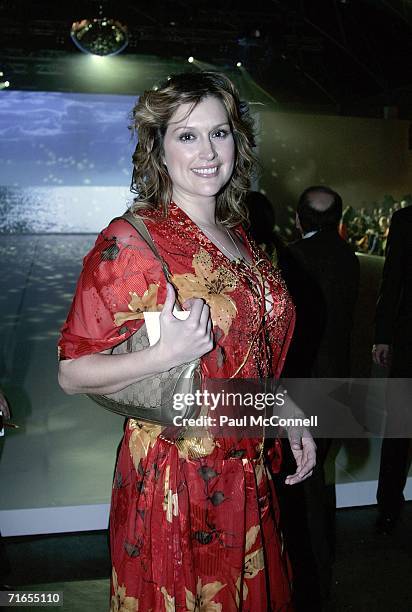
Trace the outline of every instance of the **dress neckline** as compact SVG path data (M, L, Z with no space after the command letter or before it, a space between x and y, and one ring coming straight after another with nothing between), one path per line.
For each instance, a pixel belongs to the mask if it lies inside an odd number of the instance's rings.
M173 200L170 204L170 211L174 217L180 215L187 225L191 226L191 228L202 235L204 241L216 251L218 255L226 264L230 264L231 268L237 271L240 266L245 269L250 269L251 272L256 263L256 256L250 244L246 234L240 224L232 228L237 235L242 238L242 243L246 250L250 258L250 262L245 261L238 263L238 258L231 259L226 255L223 252L191 218L184 210L179 207Z

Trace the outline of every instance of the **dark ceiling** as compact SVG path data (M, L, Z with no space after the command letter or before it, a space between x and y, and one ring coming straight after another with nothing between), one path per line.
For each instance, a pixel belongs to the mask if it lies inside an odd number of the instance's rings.
M342 114L378 116L389 115L412 119L412 0L252 0L248 3L231 0L121 0L101 2L83 0L64 3L36 0L25 2L0 0L0 70L9 67L13 70L13 60L20 62L19 76L15 75L13 85L24 88L24 61L54 50L59 53L79 54L68 35L72 21L87 17L98 16L100 4L106 17L114 17L127 24L130 35L130 43L124 54L148 54L166 58L190 55L223 68L232 68L239 59L255 80L285 108L332 108Z

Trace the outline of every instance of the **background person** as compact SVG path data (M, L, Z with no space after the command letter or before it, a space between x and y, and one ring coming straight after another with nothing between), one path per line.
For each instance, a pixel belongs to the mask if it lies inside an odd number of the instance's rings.
M313 186L306 189L299 198L296 214L296 224L302 238L288 246L282 260L285 279L296 306L296 325L294 335L285 365L284 376L297 379L316 378L322 386L322 378L348 378L350 374L350 343L354 312L359 286L359 262L351 247L339 234L339 225L342 214L342 199L338 193L326 186ZM333 522L335 506L334 492L328 492L325 484L324 463L332 440L324 438L316 438L318 462L312 478L293 490L282 489L285 506L285 527L295 579L297 609L305 612L322 610L322 601L327 599L330 589L334 545ZM307 388L303 379L303 394Z
M387 239L386 254L379 297L376 308L375 327L375 343L373 347L373 358L376 364L389 369L390 379L404 379L393 383L388 381L386 434L382 442L381 458L377 495L379 514L376 526L378 530L385 533L392 531L399 518L404 500L403 492L407 476L410 439L402 436L402 432L411 431L411 414L410 407L412 367L412 207L406 207L398 210L393 214Z

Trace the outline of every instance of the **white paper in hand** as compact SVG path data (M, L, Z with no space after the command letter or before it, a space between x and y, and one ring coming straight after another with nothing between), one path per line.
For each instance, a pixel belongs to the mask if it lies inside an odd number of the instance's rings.
M159 311L155 312L144 312L144 318L150 346L152 346L157 343L160 338L160 312ZM173 310L173 314L177 319L182 320L187 319L190 314L190 311L180 311L175 308Z

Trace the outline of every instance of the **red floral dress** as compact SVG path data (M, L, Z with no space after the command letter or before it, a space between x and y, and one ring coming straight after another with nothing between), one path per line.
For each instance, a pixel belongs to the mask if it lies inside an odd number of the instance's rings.
M161 427L129 419L126 424L113 484L110 523L112 570L110 611L115 612L158 612L180 610L184 612L270 612L292 610L289 571L279 527L278 503L267 465L267 451L262 453L262 438L222 439L212 442L202 455L192 453L189 446L178 446L160 437ZM248 249L254 264L252 270L229 260L173 202L165 219L157 210L145 211L146 224L171 272L181 303L190 297L202 297L209 303L214 327L215 348L202 359L202 372L207 378L279 376L293 330L294 309L280 274L239 226L236 231ZM165 279L159 263L132 227L125 220L116 220L101 232L94 247L86 257L71 309L59 343L60 357L64 359L95 353L119 344L139 328L143 321L143 311L160 310L166 295ZM269 451L273 465L280 462L280 445L275 441Z

